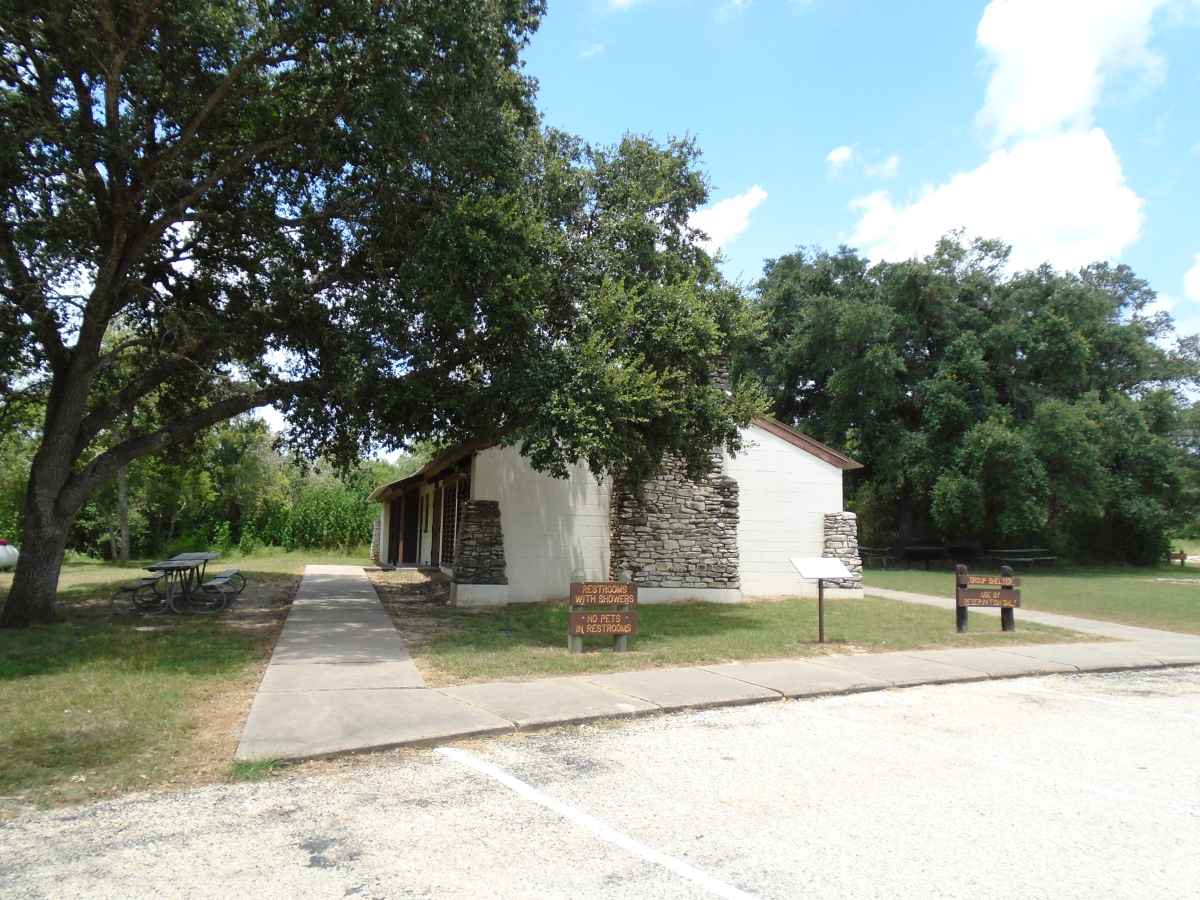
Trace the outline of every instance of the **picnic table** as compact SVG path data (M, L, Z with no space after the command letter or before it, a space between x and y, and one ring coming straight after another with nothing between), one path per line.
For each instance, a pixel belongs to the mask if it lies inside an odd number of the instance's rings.
M178 554L170 559L156 562L145 567L148 571L161 573L166 579L166 586L164 604L174 612L181 614L192 612L218 612L224 607L228 599L223 592L200 590L208 562L219 557L219 553L208 551Z
M945 545L935 543L906 545L903 549L902 554L906 563L910 564L915 561L924 563L925 570L929 570L931 562L939 562L948 558L948 554Z
M1028 564L1032 566L1040 562L1044 562L1052 564L1057 561L1057 556L1052 554L1050 550L1045 548L1018 548L1016 549L988 549L983 552L983 558L993 560L999 564L1004 565Z

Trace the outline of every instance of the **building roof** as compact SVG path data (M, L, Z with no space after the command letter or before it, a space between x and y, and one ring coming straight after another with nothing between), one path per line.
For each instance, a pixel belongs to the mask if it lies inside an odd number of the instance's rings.
M495 444L495 440L474 439L442 451L416 472L404 478L378 487L369 494L368 501L381 501L391 499L408 488L429 480L447 469L452 467L475 452L485 449Z
M436 456L416 472L402 479L377 487L367 498L371 501L384 501L392 499L408 489L433 478L467 458L472 454L495 445L497 441L486 439L475 439L447 449ZM752 424L842 470L853 470L863 468L862 464L771 417L759 416L752 419Z
M751 422L766 431L842 470L852 470L864 468L862 464L824 444L796 430L773 418L765 416L757 416Z

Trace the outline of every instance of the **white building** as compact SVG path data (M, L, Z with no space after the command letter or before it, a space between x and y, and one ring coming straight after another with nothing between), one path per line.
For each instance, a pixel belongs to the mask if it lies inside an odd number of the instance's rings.
M571 580L606 580L627 573L638 586L641 603L692 600L735 602L747 597L812 596L817 586L799 580L788 557L840 556L857 577L826 594L859 597L863 588L852 514L843 512L843 472L861 467L848 457L770 418L756 418L743 433L744 450L734 457L714 453L711 471L698 479L689 478L681 465L668 463L658 475L634 489L597 479L580 463L562 480L535 471L515 447L474 443L449 449L412 476L376 489L370 498L381 503L372 552L380 565L438 567L453 579L452 598L457 605L480 605L565 598Z

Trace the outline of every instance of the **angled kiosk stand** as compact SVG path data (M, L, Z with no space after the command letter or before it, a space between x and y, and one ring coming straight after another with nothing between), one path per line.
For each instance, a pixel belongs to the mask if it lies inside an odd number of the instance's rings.
M790 563L804 580L816 580L818 585L818 631L819 643L825 643L824 610L824 580L832 580L849 579L853 577L842 560L835 558L808 558L790 557Z

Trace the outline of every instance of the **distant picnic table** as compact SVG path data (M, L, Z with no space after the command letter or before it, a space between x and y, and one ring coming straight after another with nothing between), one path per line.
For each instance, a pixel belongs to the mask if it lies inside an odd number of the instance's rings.
M983 551L983 558L993 560L998 563L1006 565L1025 564L1034 565L1040 562L1053 563L1057 561L1057 556L1053 554L1047 548L1019 548L1017 549L988 549Z
M1034 565L1040 563L1054 564L1058 557L1046 548L996 548L984 549L977 544L966 542L937 543L933 542L922 542L890 548L859 546L859 552L864 565L870 568L873 563L885 568L893 561L899 560L910 566L915 562L923 563L926 570L930 569L931 563L949 561L973 564L977 561L987 561L1002 565Z

